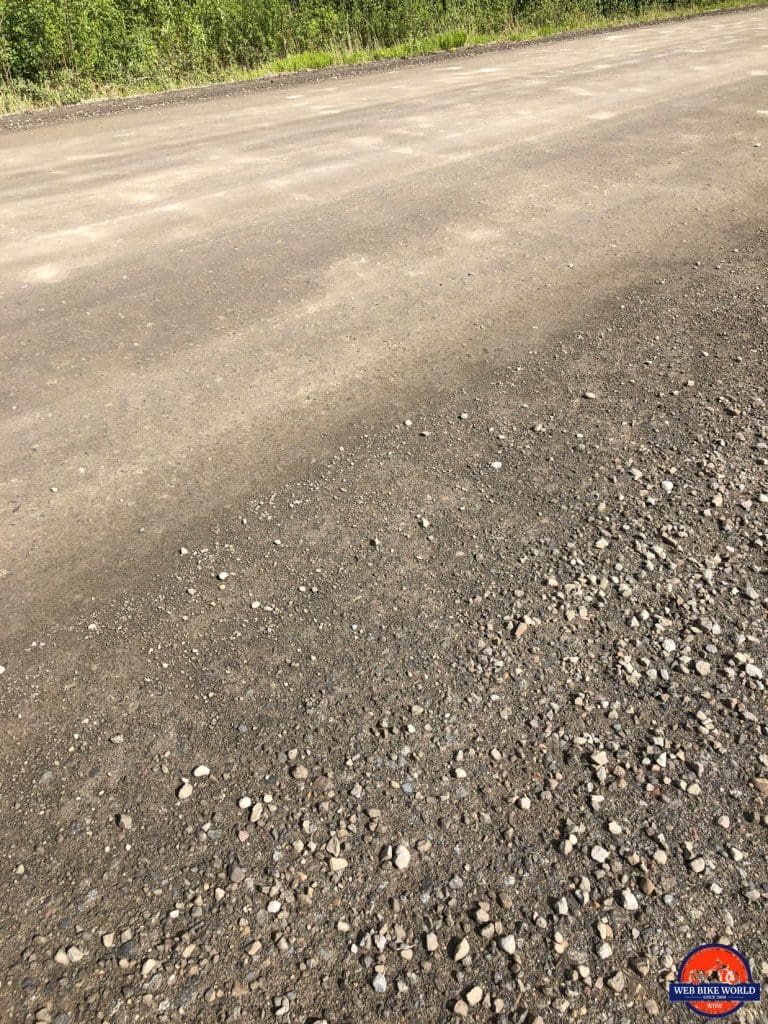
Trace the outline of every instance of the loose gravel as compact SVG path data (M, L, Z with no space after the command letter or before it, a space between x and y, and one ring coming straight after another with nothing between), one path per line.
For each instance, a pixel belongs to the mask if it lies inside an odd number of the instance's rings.
M566 1020L622 1023L683 1020L690 1011L670 1007L665 988L688 949L711 940L739 946L759 981L768 975L767 535L768 471L766 240L762 237L626 295L551 347L536 347L436 409L426 404L386 434L358 438L304 482L226 512L207 540L179 537L149 601L129 594L117 608L94 608L90 622L31 639L25 649L1 651L8 740L2 755L3 917L0 934L2 1020L52 1024L111 1021L445 1022L458 1019L536 1024ZM740 1021L763 1021L760 1008L743 1007Z

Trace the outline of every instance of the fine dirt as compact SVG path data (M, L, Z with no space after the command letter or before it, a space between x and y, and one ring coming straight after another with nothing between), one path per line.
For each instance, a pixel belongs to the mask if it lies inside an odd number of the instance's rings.
M767 588L768 428L766 397L768 237L757 230L739 238L715 239L699 261L675 260L581 315L550 346L531 344L514 365L487 364L475 379L374 434L357 437L291 487L250 496L223 513L198 544L180 534L145 595L128 594L63 630L49 628L9 658L3 680L8 737L2 751L3 919L0 935L2 1020L76 1024L94 1021L450 1021L683 1021L690 1011L670 1008L664 988L689 948L717 939L747 954L756 980L765 982L768 823ZM763 1009L743 1007L741 1021L765 1020Z

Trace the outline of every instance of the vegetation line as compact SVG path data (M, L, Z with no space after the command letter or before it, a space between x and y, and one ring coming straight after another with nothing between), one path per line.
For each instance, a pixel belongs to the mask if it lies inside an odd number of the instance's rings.
M422 55L482 43L528 40L557 33L626 25L746 5L742 0L461 0L0 0L0 114L102 98L111 98L226 81L241 81L286 72Z

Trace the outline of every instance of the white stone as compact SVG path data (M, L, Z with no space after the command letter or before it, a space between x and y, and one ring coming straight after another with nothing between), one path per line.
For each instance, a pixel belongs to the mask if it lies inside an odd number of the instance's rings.
M483 995L483 989L479 986L475 985L469 990L464 997L466 1002L470 1007L478 1005L482 1001Z
M623 907L627 910L633 912L639 910L639 904L637 898L631 890L625 889L622 894Z
M411 854L407 846L403 844L399 844L394 848L393 857L393 863L398 870L403 871L409 867L411 862Z

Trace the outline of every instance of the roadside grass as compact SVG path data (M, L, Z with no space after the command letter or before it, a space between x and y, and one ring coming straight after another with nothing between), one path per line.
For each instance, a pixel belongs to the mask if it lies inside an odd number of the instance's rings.
M30 81L4 74L0 78L0 115L92 101L141 95L211 84L241 82L301 71L318 70L334 66L354 65L391 59L402 59L500 42L516 42L542 38L566 32L585 31L668 20L700 13L748 6L763 7L767 0L697 0L675 6L649 6L634 14L623 13L608 17L589 17L581 11L561 12L557 18L528 24L518 19L505 30L483 33L472 27L456 27L439 33L414 36L394 45L355 46L350 39L346 45L300 51L260 62L251 67L231 63L183 73L161 68L148 75L128 75L124 78L103 81L67 70L53 74L43 81Z

